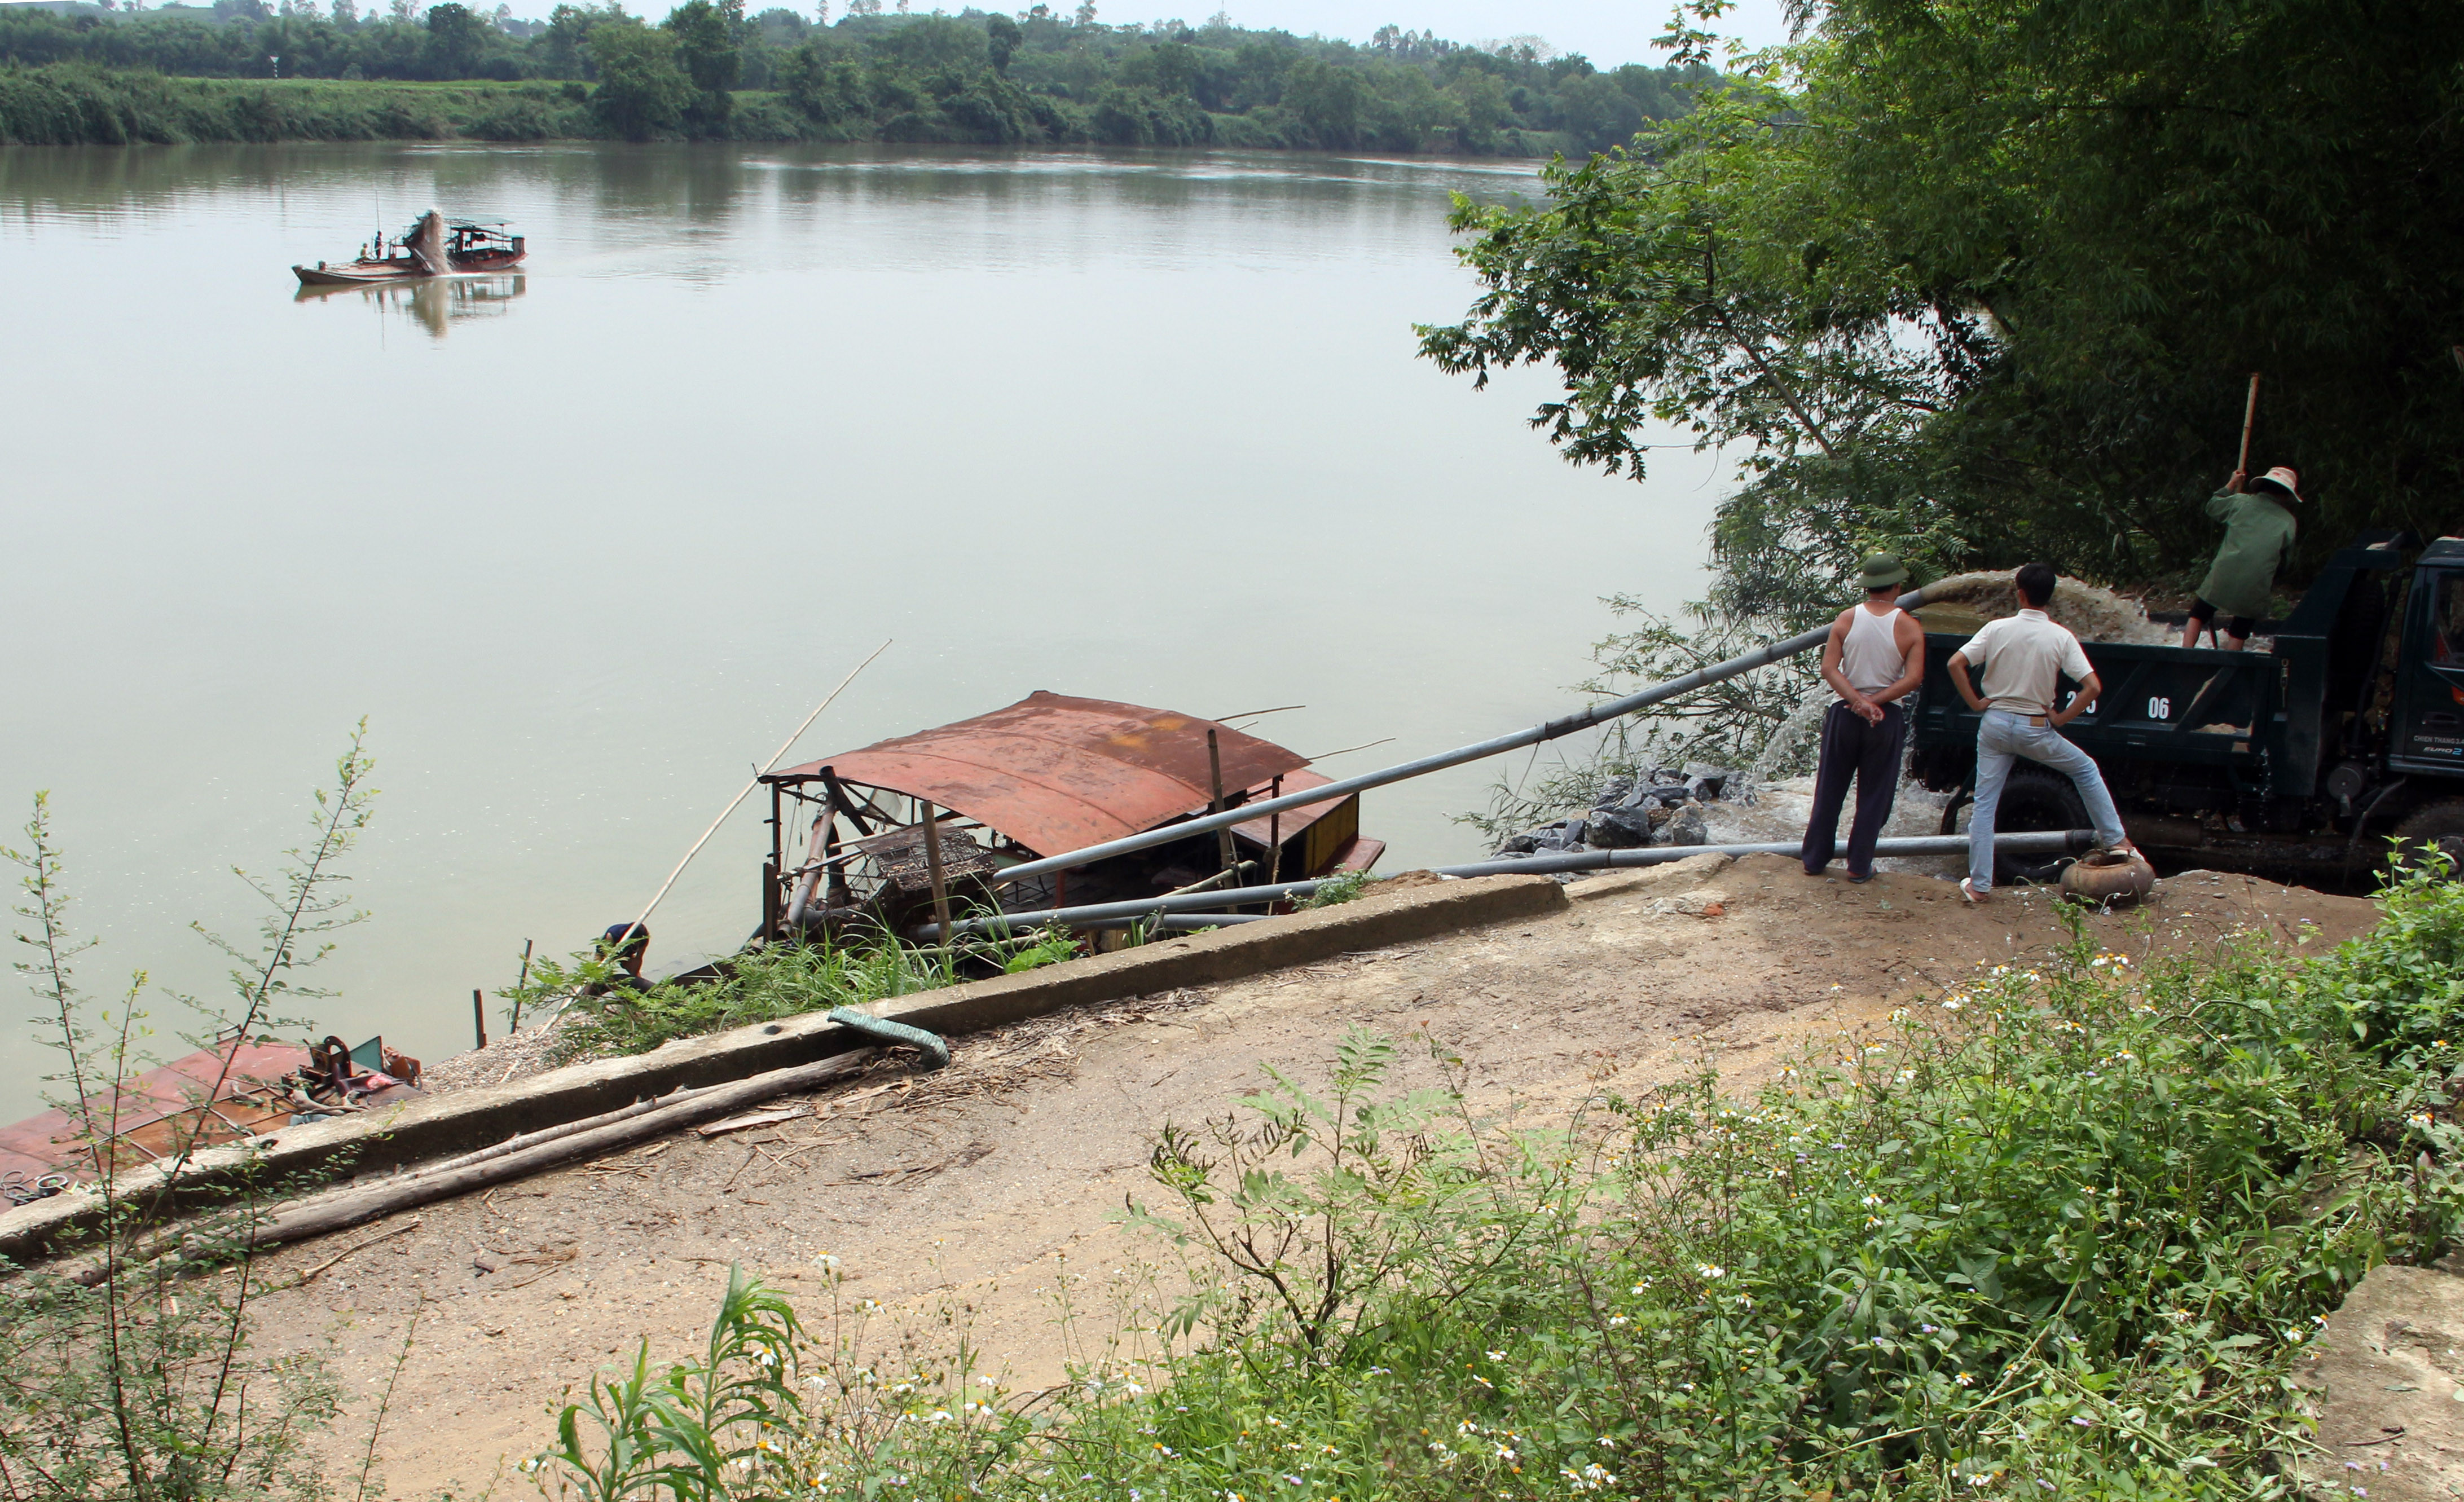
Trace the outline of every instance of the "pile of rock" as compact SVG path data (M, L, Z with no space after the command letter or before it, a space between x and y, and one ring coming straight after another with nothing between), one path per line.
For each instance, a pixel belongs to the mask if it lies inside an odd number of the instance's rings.
M1640 778L1619 775L1603 784L1594 807L1583 815L1560 820L1506 840L1495 854L1500 858L1553 852L1708 844L1704 804L1741 794L1743 779L1731 769L1696 763L1679 769L1654 768Z

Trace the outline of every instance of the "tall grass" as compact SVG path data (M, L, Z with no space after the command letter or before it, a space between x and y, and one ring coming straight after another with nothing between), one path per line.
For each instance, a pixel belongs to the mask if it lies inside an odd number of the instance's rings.
M1397 1089L1393 1044L1355 1034L1317 1086L1277 1074L1217 1121L1165 1131L1151 1161L1159 1203L1129 1212L1191 1266L1187 1295L1151 1309L1143 1327L1164 1344L1148 1369L1080 1365L1059 1389L1000 1395L948 1362L854 1370L890 1420L856 1432L834 1417L851 1376L840 1347L804 1339L732 1469L620 1494L665 1497L957 1495L1145 1502L1609 1495L1674 1499L2289 1496L2309 1435L2289 1371L2321 1319L2372 1265L2436 1258L2464 1226L2458 1131L2442 1089L2464 987L2464 889L2416 870L2391 889L2382 927L2304 969L2250 935L2181 960L2101 952L2081 932L2039 969L2000 966L1786 1066L1768 1089L1738 1096L1709 1073L1637 1096L1599 1095L1569 1126L1531 1132L1472 1112L1460 1063L1436 1050L1437 1085ZM546 1457L547 1478L592 1497L586 1453Z
M269 1199L300 1187L243 1172L222 1209L171 1239L159 1234L179 1172L202 1144L209 1115L175 1122L163 1159L133 1174L115 1138L133 1123L122 1115L123 1085L150 1064L149 980L138 970L116 999L99 1002L81 987L77 968L94 946L70 931L71 901L48 798L37 794L22 850L0 850L21 869L17 970L38 1000L37 1032L63 1055L53 1102L68 1115L73 1156L85 1176L95 1227L71 1247L75 1261L11 1272L0 1334L0 1497L9 1502L313 1502L333 1492L317 1441L340 1415L341 1390L319 1351L266 1352L253 1345L253 1303L264 1290L252 1237ZM309 974L362 915L348 905L341 865L369 818L371 766L355 733L331 787L317 793L310 836L272 879L242 874L263 905L254 943L195 928L230 963L231 1001L221 1005L175 997L197 1020L185 1041L199 1049L308 1026L290 1009L329 997ZM360 1493L373 1481L363 1464Z

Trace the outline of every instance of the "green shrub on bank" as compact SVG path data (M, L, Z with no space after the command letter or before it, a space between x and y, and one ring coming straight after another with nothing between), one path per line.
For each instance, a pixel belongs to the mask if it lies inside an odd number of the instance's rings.
M968 1354L893 1367L841 1335L793 1341L798 1369L731 1440L693 1450L744 1463L705 1470L669 1436L630 1435L635 1480L660 1462L679 1469L626 1496L956 1495L1171 1502L1611 1495L1652 1498L2259 1497L2294 1494L2282 1464L2307 1444L2289 1369L2319 1320L2371 1265L2436 1257L2464 1223L2456 1133L2431 1070L2454 1015L2464 890L2415 871L2389 895L2387 922L2302 975L2254 938L2162 963L2099 952L2081 936L2041 972L1999 968L1797 1062L1750 1100L1725 1096L1710 1074L1634 1099L1601 1096L1566 1131L1524 1132L1472 1115L1459 1065L1440 1055L1440 1089L1392 1089L1392 1046L1354 1036L1317 1093L1279 1075L1221 1121L1164 1133L1151 1165L1166 1204L1133 1217L1169 1234L1192 1262L1191 1297L1138 1327L1176 1347L1081 1365L1061 1390L1001 1394ZM580 1450L544 1460L551 1486L601 1497Z
M827 944L769 946L736 957L723 979L687 986L665 982L641 991L608 983L616 972L604 961L579 960L571 970L549 961L539 965L518 997L524 1009L534 1011L571 999L560 1034L560 1053L575 1059L644 1053L671 1040L947 986L960 979L951 953L888 939L877 945L849 949Z

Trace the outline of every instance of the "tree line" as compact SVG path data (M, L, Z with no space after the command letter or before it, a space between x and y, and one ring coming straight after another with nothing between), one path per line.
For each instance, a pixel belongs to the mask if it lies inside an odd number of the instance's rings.
M1627 140L1648 121L1679 116L1711 72L1699 64L1599 70L1580 55L1553 55L1534 38L1473 47L1387 26L1365 44L1235 27L1221 16L1205 24L1104 25L1090 0L1064 15L1040 3L1022 14L885 12L881 0L851 0L836 22L777 8L748 16L740 0L687 0L657 25L610 5L559 5L546 22L519 22L500 4L492 15L451 0L418 12L409 0L363 17L353 0L335 0L321 12L306 0L216 0L211 9L176 5L145 10L101 4L0 8L0 66L156 72L186 77L367 80L552 80L584 85L592 118L605 132L630 138L766 136L983 144L1264 147L1519 155L1587 154ZM747 118L739 95L775 95Z

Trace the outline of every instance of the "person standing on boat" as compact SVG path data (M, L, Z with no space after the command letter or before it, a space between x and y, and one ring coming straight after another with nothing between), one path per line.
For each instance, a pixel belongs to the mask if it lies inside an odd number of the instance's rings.
M2074 783L2093 825L2099 850L2119 850L2132 854L2113 800L2093 759L2059 733L2062 726L2093 705L2102 687L2075 634L2046 615L2058 577L2050 563L2033 563L2018 568L2013 581L2022 607L2013 616L1986 623L1947 662L1952 682L1964 702L1984 715L1978 730L1974 793L1969 836L1969 875L1961 881L1962 896L1971 904L1987 902L1994 868L1995 815L2013 762L2022 757L2062 773ZM2079 687L2066 707L2054 708L2059 677L2069 676ZM1970 665L1982 670L1982 692L1970 682Z
M2179 645L2194 648L2203 630L2211 631L2218 613L2228 617L2218 645L2238 652L2271 607L2275 576L2290 555L2298 527L2291 507L2299 501L2297 471L2279 465L2250 485L2239 470L2206 503L2209 517L2226 523L2226 536L2200 587Z
M1921 624L1895 604L1909 574L1895 554L1878 553L1865 558L1859 584L1867 591L1864 603L1845 609L1835 621L1822 651L1820 675L1839 697L1823 718L1814 803L1800 853L1807 874L1820 874L1835 855L1837 823L1852 779L1857 788L1857 804L1845 858L1850 882L1870 881L1874 850L1893 806L1905 745L1906 718L1899 700L1922 685L1925 644Z

